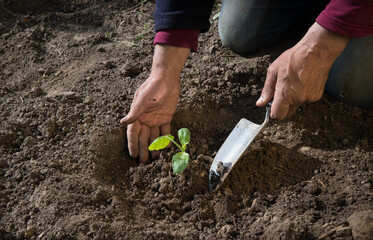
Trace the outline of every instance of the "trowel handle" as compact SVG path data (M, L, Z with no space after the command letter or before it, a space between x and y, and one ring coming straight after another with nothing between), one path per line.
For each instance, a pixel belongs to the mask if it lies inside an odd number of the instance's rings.
M266 124L269 120L269 114L271 113L271 109L273 100L272 100L268 102L266 108L266 117L264 121Z
M272 100L268 102L266 108L266 114L265 119L262 125L266 125L268 123L269 119L270 111L271 111L271 107L273 100Z

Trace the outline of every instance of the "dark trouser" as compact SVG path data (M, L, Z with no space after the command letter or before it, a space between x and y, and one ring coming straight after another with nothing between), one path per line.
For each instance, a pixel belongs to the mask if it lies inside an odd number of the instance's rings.
M222 6L219 19L219 32L223 45L224 45L239 53L245 53L250 52L277 42L284 36L290 28L296 25L301 18L307 11L309 1L305 0L224 0ZM366 108L373 108L373 36L363 38L353 39L342 53L336 60L331 68L325 89L330 94L336 98L350 104Z

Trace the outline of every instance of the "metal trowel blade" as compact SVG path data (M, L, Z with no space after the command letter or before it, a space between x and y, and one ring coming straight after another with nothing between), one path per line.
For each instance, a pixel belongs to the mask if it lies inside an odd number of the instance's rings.
M219 188L226 178L233 167L237 162L245 151L253 141L257 135L261 132L268 122L269 116L270 106L268 106L266 112L265 121L260 125L256 124L246 119L242 118L237 124L233 130L223 144L215 157L210 169L209 176L209 182L210 192L214 192Z

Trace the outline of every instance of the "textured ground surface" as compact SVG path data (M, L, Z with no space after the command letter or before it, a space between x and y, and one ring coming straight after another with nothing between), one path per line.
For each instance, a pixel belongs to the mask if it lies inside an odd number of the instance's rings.
M212 158L241 116L258 123L264 119L264 110L254 107L263 85L266 69L273 60L296 39L295 34L283 43L247 56L240 56L222 46L217 33L217 20L212 20L212 29L199 38L200 48L198 53L192 53L183 71L181 100L173 124L173 135L179 127L188 127L193 134L189 150L192 160L186 171L177 177L171 173L169 163L176 148L163 152L160 159L142 166L128 157L124 132L119 125L119 121L129 109L134 93L149 73L152 57L153 19L154 3L123 0L102 1L73 0L55 1L40 0L34 1L14 0L0 2L0 239L286 239L372 239L373 231L373 111L360 109L337 101L326 95L317 103L303 105L293 118L280 122L271 120L268 127L258 138L233 171L220 191L211 195L208 191L208 172Z

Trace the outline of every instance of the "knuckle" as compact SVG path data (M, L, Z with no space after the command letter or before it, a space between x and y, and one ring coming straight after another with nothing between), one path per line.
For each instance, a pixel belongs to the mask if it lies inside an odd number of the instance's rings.
M144 134L140 134L139 137L139 143L140 145L144 145L148 143L149 137L148 136Z
M283 89L282 92L282 97L285 102L290 104L294 102L295 96L295 95L294 91L287 89Z
M268 68L267 71L267 75L273 75L275 72L275 68L272 63Z
M323 94L323 92L319 92L321 93L315 95L314 102L318 101L322 98Z
M307 101L307 96L304 94L300 94L298 99L298 103L301 104Z
M274 90L268 86L264 86L262 92L263 93L270 95L274 92Z

